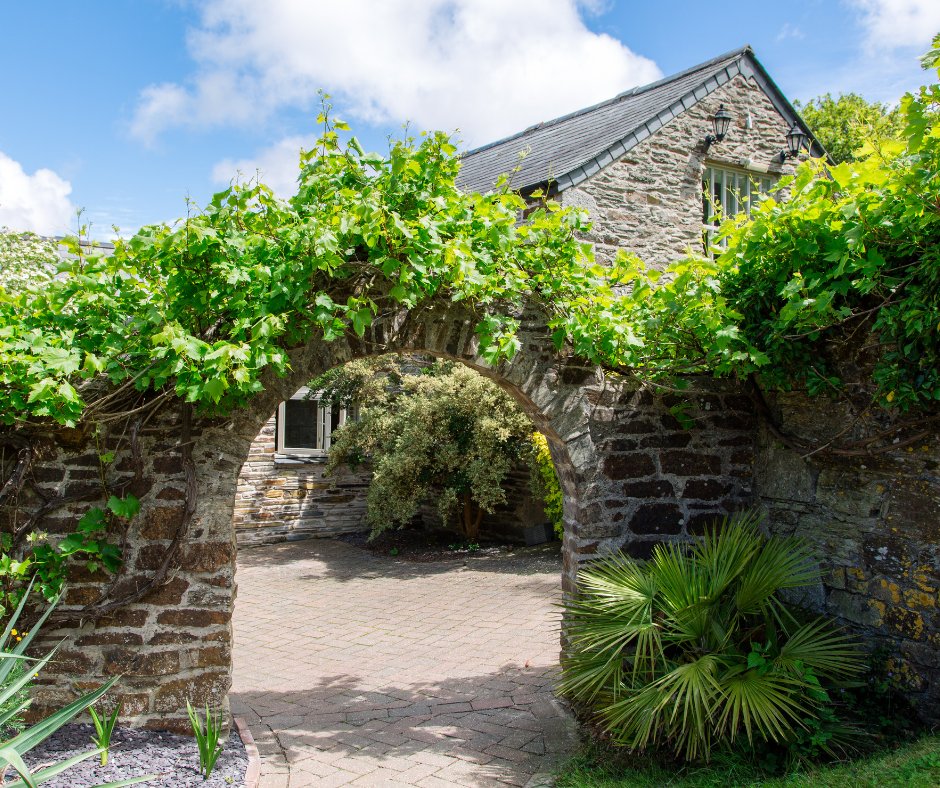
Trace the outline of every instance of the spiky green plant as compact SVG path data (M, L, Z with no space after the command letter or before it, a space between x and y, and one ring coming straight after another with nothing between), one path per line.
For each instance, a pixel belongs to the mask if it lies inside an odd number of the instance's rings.
M102 697L120 677L114 677L95 690L90 692L10 738L0 742L0 771L11 767L19 774L19 779L3 783L4 788L33 788L55 777L81 761L99 754L102 749L94 749L57 763L45 765L33 774L24 761L24 755L49 737ZM35 625L17 640L12 636L31 589L31 583L0 637L0 709L5 709L0 716L0 730L12 719L19 718L30 704L29 697L22 697L22 691L54 656L58 646L41 658L33 659L25 655L26 650L53 609L57 600L53 601ZM153 779L154 774L102 784L97 788L120 788ZM17 670L17 666L28 665L28 669Z
M798 540L762 537L756 514L744 512L715 525L702 540L690 544L657 546L650 561L638 562L618 553L602 558L580 572L578 593L565 609L570 650L563 661L562 694L589 707L614 741L636 750L665 746L686 759L708 758L714 746L730 745L743 736L752 744L765 741L785 743L830 700L822 682L847 680L861 671L863 664L857 643L822 620L803 621L781 600L780 591L805 586L819 580L808 547Z
M187 699L187 710L197 744L200 764L200 771L205 779L209 778L219 756L223 750L223 746L218 743L221 734L222 722L219 714L213 716L207 702L205 708L205 723L201 719Z
M92 738L93 744L101 750L100 757L100 762L101 766L107 766L112 735L121 711L121 704L119 703L114 708L110 716L99 716L95 708L90 706L89 711L96 733Z

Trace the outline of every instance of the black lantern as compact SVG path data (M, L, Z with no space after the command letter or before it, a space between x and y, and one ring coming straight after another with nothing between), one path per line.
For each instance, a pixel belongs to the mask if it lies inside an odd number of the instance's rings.
M722 103L712 119L714 131L714 134L710 134L705 137L706 148L713 143L720 143L725 137L731 124L732 117Z
M780 153L780 161L783 162L790 158L796 158L804 147L809 136L799 127L798 123L794 123L786 134L786 142L787 148Z

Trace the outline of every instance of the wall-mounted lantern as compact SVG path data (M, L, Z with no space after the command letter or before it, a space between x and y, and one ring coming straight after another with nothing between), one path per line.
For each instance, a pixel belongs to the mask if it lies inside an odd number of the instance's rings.
M723 141L729 129L732 117L722 103L712 119L714 134L708 134L704 140L707 149L712 143L719 143Z
M783 163L788 159L797 157L805 145L809 136L795 122L786 134L786 142L787 148L781 151L779 155L780 162Z

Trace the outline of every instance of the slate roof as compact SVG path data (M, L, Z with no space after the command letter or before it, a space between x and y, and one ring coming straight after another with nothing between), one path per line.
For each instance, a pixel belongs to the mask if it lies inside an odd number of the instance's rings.
M757 60L749 45L650 84L634 88L604 102L529 128L522 132L463 154L458 184L463 190L485 192L492 189L498 176L520 166L520 170L512 178L512 188L523 192L552 181L558 191L574 186L621 157L634 146L738 74L755 78L788 123L798 122L805 129L796 112ZM824 155L824 149L810 136L816 155ZM520 151L529 151L520 164Z

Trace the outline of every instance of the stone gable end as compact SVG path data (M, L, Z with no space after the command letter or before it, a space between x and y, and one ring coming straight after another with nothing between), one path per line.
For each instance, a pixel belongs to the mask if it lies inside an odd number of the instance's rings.
M621 158L577 186L560 192L563 205L586 208L594 225L589 237L600 260L611 260L620 248L635 253L644 261L660 268L691 251L697 255L703 254L702 175L706 163L761 175L779 176L793 172L793 166L779 161L779 154L784 148L788 125L754 77L738 74L625 153ZM711 118L722 104L734 117L725 140L707 147L703 138L712 132Z

